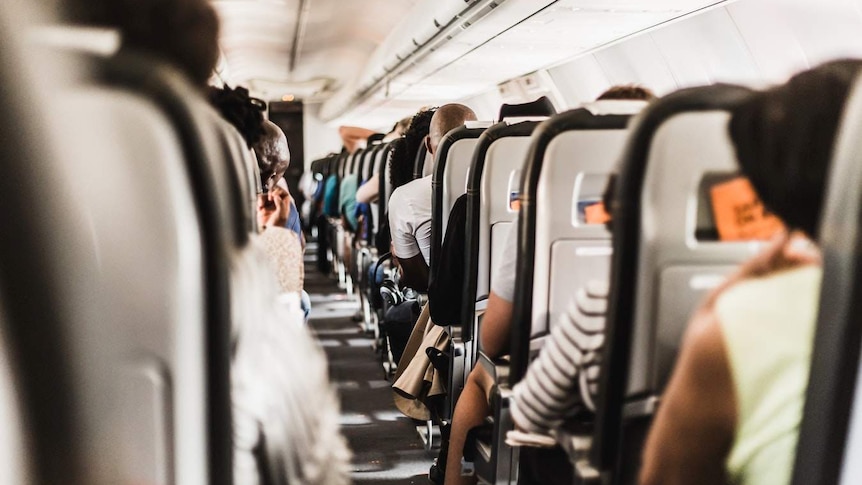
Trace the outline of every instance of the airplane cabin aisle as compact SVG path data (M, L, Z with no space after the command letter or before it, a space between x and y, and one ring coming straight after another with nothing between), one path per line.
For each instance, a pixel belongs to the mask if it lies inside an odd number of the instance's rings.
M427 484L428 469L437 451L425 451L412 420L402 415L392 404L392 392L377 355L372 347L373 339L361 332L359 325L351 318L359 309L358 302L339 289L335 280L319 272L315 263L316 243L309 242L306 252L305 290L311 295L312 307L309 324L327 354L331 381L338 390L341 401L341 420L342 430L353 453L353 482L358 485L387 484Z

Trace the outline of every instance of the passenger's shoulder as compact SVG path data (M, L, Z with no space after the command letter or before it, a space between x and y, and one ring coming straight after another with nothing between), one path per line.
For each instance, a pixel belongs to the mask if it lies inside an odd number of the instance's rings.
M428 198L430 201L431 195L431 184L430 179L423 178L421 179L414 180L395 189L390 197L390 206L393 206L394 202L408 202Z
M771 273L767 275L742 279L725 289L716 299L715 306L717 314L721 315L753 307L760 308L772 304L791 305L806 304L810 301L815 303L819 294L819 287L822 275L822 268L817 265L804 265Z

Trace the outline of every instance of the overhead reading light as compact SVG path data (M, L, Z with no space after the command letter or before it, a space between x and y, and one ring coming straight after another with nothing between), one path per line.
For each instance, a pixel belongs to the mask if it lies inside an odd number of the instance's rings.
M292 102L296 99L294 95L290 94L287 94L282 97L282 101L287 102Z

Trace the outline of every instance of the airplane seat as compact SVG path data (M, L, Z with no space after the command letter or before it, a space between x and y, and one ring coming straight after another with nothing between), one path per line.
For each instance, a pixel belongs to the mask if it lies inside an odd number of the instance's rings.
M378 199L369 204L370 208L371 222L368 238L369 245L374 246L375 238L379 231L380 225L380 219L384 213L381 210L381 203L380 198L382 197L380 189L381 182L378 177ZM370 171L367 180L371 180L374 174L380 174L384 159L388 150L389 144L379 144L372 155L373 161L370 167Z
M378 228L383 227L383 221L388 220L388 208L389 201L394 190L392 183L392 159L394 148L393 143L389 143L382 154L381 169L379 180L380 185L379 212L381 222L378 224ZM381 243L385 242L385 244L378 244L378 252L389 252L391 239L391 235L387 233L384 236L385 241L380 241Z
M433 169L434 165L433 164L434 158L430 153L426 153L426 156L424 161L420 178L433 175Z
M516 104L503 104L500 109L498 117L499 120L504 120L508 118L535 117L547 117L557 114L553 104L547 96L543 96L530 103Z
M369 272L371 267L378 258L378 251L374 244L375 227L377 223L375 211L376 203L368 203L363 211L365 219L360 230L357 235L356 244L358 248L356 264L357 278L359 289L358 293L362 306L364 330L376 337L378 333L377 326L377 315L369 295L370 289ZM382 143L375 143L369 147L364 156L360 179L360 185L368 183L378 167L378 154L383 147Z
M709 193L714 184L738 172L735 155L727 133L729 109L748 95L748 89L727 84L683 90L656 101L637 119L623 157L613 200L613 249L607 319L605 356L602 360L592 455L592 461L603 477L619 483L636 483L643 441L675 361L682 334L691 315L704 296L722 282L728 273L755 254L762 244L751 241L729 242L717 240Z
M387 215L386 210L386 188L389 183L388 176L386 171L392 148L391 143L379 144L374 154L374 163L372 167L372 174L378 174L378 199L370 204L370 212L372 220L368 243L371 254L368 267L365 271L367 276L372 277L369 272L371 268L384 267L383 263L388 260L389 246L381 231ZM368 281L366 298L369 314L365 316L367 324L374 336L375 346L378 350L383 348L385 341L379 325L385 310L377 282ZM373 279L377 277L377 272L375 268Z
M212 472L216 477L229 476L232 472L232 430L223 423L230 423L232 412L230 397L230 351L234 322L231 317L231 282L229 256L245 246L249 239L243 217L246 209L237 193L239 186L214 126L214 113L193 87L188 86L180 76L152 59L127 52L121 53L99 64L99 82L103 89L114 89L150 100L167 116L179 138L185 158L184 166L191 181L191 191L200 220L203 247L204 307L206 322L204 338L205 388L208 401L206 430L210 441L207 454Z
M496 380L496 371L506 370L479 351L476 335L490 288L491 268L496 267L517 212L511 203L514 192L516 198L520 191L520 175L530 144L530 137L539 123L533 120L511 124L504 121L491 126L479 137L468 175L467 190L467 229L465 277L460 339L453 338L451 343L464 346L464 375L459 377L463 383L474 365L483 365ZM499 459L505 437L494 435L490 447L478 440L466 443L465 449L475 449L474 473L482 480L491 483L506 482L513 477L508 465L512 459ZM494 409L496 422L509 422L508 409Z
M450 211L455 200L466 193L466 186L467 176L472 160L472 156L480 135L486 130L487 124L480 127L472 127L462 126L451 131L444 136L438 147L432 182L433 197L432 202L432 243L430 251L430 258L434 267L435 254L439 252L447 228Z
M0 10L0 107L7 121L0 124L0 203L0 223L5 230L0 242L0 384L0 410L7 428L0 439L0 480L4 483L113 483L108 480L96 481L87 476L87 455L81 452L80 441L86 428L78 411L87 404L76 384L78 377L72 371L72 359L65 336L69 322L67 303L62 291L68 281L63 251L55 230L75 229L63 215L59 176L44 176L55 157L44 137L36 136L45 128L47 117L43 104L44 93L34 79L53 79L37 75L33 66L34 56L19 43L24 38L21 18L15 4L5 3Z
M0 304L0 418L5 423L6 429L0 440L0 483L27 483L24 477L33 476L29 470L25 457L29 458L24 438L24 422L22 418L23 414L20 408L22 403L19 394L20 385L15 376L15 371L12 367L12 359L9 339L5 337L8 327L11 323L6 317Z
M214 245L233 235L229 214L222 216L215 201L202 205L197 198L213 184L206 158L195 159L193 147L175 128L171 115L183 116L185 105L170 113L153 98L113 86L100 86L102 64L82 59L80 64L99 69L95 75L80 69L76 53L31 49L33 64L60 66L73 72L40 70L42 81L52 89L34 96L41 84L24 87L4 76L3 111L17 122L0 126L3 151L9 150L2 169L4 207L15 208L3 212L4 227L15 228L4 235L0 272L5 319L4 339L23 351L15 356L14 368L28 377L20 381L22 421L27 428L33 482L115 483L130 482L228 483L219 474L231 474L231 444L229 378L229 320L225 320L223 258ZM149 63L145 71L133 74L155 92L160 80L176 84L177 94L161 91L161 102L193 94L173 70ZM4 41L0 50L3 67L13 66ZM31 133L41 135L37 146L29 146ZM42 100L52 108L49 115L35 100ZM19 112L18 102L28 102L27 111ZM202 221L215 213L219 221ZM16 67L16 78L28 69Z
M340 201L340 186L348 172L352 157L350 154L343 153L340 157L337 164L334 199L335 205L334 214L338 215L329 214L328 224L330 248L330 256L333 263L332 269L342 289L346 287L346 281L343 262L343 249L344 229L340 219L341 212Z
M578 327L578 346L587 356L594 352L604 329L611 250L610 233L602 220L590 216L601 200L628 136L627 125L635 110L621 110L614 114L595 114L584 108L565 112L551 118L536 129L524 169L518 226L519 252L517 258L511 339L511 363L508 382L497 382L506 393L523 378L530 360L539 352L553 325L568 311ZM581 394L590 402L597 391L597 362L588 360L584 364ZM578 449L567 442L581 439L582 432L571 440L564 438L567 433L559 429L556 436L567 451ZM497 433L504 436L510 429L501 429ZM571 457L574 462L583 458L577 455ZM586 427L579 424L575 427L582 430Z
M509 182L509 200L520 202L518 227L509 229L519 231L520 243L518 258L512 332L512 366L492 361L480 352L480 362L496 378L494 418L490 420L491 429L485 431L486 440L479 439L473 454L487 461L484 472L477 464L476 473L485 480L509 480L517 476L518 454L504 443L506 433L513 428L508 412L511 388L520 376L514 376L515 369L526 368L526 359L518 353L538 350L552 320L548 312L565 312L573 288L577 288L585 337L592 340L601 326L606 292L600 290L606 280L609 263L609 235L604 225L588 224L583 217L583 209L600 199L611 171L625 140L628 115L594 115L584 108L553 117L535 129L523 169L524 174ZM509 477L501 477L499 471L509 471ZM498 475L485 475L491 470L497 470ZM538 322L532 332L529 325Z
M434 158L428 151L426 145L422 142L416 155L413 172L413 179L419 179L433 174L433 170L434 164L433 165Z
M862 124L862 83L858 78L847 102L839 129L829 172L817 241L823 259L823 276L809 377L799 434L792 484L835 484L848 485L861 482L862 476L858 461L860 446L860 411L860 348L859 305L862 300L862 272L859 247L862 242L860 203L862 199L862 153L860 144Z
M369 205L361 211L365 220L361 221L357 220L358 225L355 230L353 253L353 278L362 310L363 318L362 322L364 331L373 334L376 325L375 316L367 297L368 291L368 271L371 265L377 258L376 249L371 245L373 220ZM379 144L369 144L362 154L357 175L358 179L357 188L363 185L371 176L374 164L374 158L380 146ZM357 202L357 212L363 207Z
M478 140L485 128L470 128L463 126L451 131L444 136L438 147L432 182L432 239L430 251L431 270L430 281L435 282L441 269L439 259L444 236L449 220L449 214L456 199L466 193L467 175ZM446 403L443 408L441 418L450 421L456 400L464 383L462 378L464 374L463 361L458 357L464 355L463 344L453 344L449 361ZM447 322L436 316L435 308L439 305L451 304L451 302L439 302L429 299L429 305L432 320L437 324L447 326L450 337L460 338L456 334L460 329L459 322Z
M344 236L341 240L341 254L346 256L345 260L350 262L349 266L345 265L344 271L345 285L349 294L352 295L359 278L358 271L359 273L358 265L360 262L358 257L358 250L356 244L359 242L356 237L359 232L358 227L352 227L342 224ZM348 176L353 178L357 188L362 181L363 164L368 151L366 148L361 148L352 154ZM341 210L344 220L349 220L347 212L347 206L342 206ZM355 205L355 191L353 200ZM360 301L362 297L360 292Z
M256 213L257 209L257 194L261 192L260 188L262 184L260 180L259 169L253 151L248 148L241 134L216 112L209 110L208 115L216 129L217 135L225 153L225 158L230 161L235 172L234 177L238 183L238 191L239 199L236 203L241 204L245 209L243 216L243 225L249 234L258 232Z
M262 481L273 480L291 466L283 460L286 453L291 453L290 440L304 431L266 428L261 423L250 428L259 436L251 436L229 425L243 408L231 405L231 386L242 385L230 375L231 352L261 333L259 321L250 316L255 298L267 302L265 293L271 290L273 297L277 291L272 285L259 286L249 276L249 269L271 276L266 267L268 261L256 246L248 244L251 239L241 216L248 214L248 208L239 193L244 181L238 179L236 167L224 145L224 125L214 111L188 86L171 71L150 60L127 53L122 53L100 65L101 90L112 89L150 100L167 116L181 143L184 162L175 163L179 168L187 170L196 211L200 215L203 252L202 268L190 278L202 280L204 302L200 307L206 319L198 335L202 340L197 347L202 356L194 360L204 371L200 386L206 391L204 402L194 409L203 425L200 435L209 440L193 448L209 462L210 478L217 483L231 483L231 477L241 477L250 470L242 465L263 455L270 468L254 467L250 474ZM196 348L188 343L180 347L184 358ZM191 467L178 459L171 462L180 469ZM178 325L183 336L191 330L185 325ZM285 385L281 392L295 392L297 388ZM177 384L187 382L183 375L176 375ZM246 441L234 441L235 432ZM189 426L189 419L182 419L184 429ZM248 393L240 392L234 398L241 399ZM147 403L136 395L135 403ZM177 416L189 410L179 409ZM152 223L139 226L149 229ZM177 479L184 483L192 479Z

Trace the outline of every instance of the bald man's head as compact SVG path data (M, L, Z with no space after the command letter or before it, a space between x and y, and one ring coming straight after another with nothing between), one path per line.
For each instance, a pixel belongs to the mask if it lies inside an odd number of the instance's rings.
M428 150L432 155L436 153L439 144L445 134L454 129L463 125L467 121L475 121L477 118L475 113L467 106L460 104L446 104L437 109L432 118L428 137L426 141Z
M280 178L282 178L290 163L290 153L287 138L279 127L275 124L268 120L264 120L263 125L263 134L253 148L256 153L262 184L269 189L273 188Z

